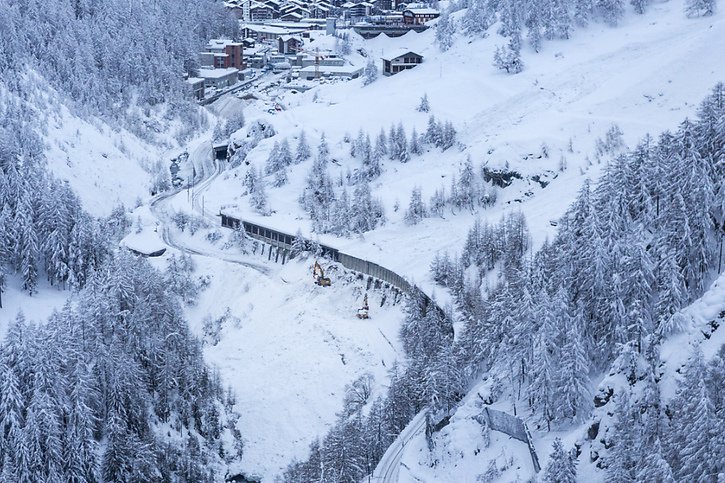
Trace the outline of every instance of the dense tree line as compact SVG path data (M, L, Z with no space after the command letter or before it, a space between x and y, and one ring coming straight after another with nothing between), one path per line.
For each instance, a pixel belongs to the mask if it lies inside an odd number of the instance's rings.
M456 131L451 122L440 122L431 114L426 132L419 134L414 127L409 137L401 123L391 125L388 134L382 128L373 143L369 133L360 130L356 138L346 135L343 141L350 145L350 157L360 160L361 166L338 180L333 180L329 173L330 151L324 132L318 147L318 152L307 176L304 190L299 199L300 204L311 217L313 231L320 233L333 233L342 237L367 232L385 223L386 219L382 202L372 197L369 183L382 175L382 162L386 159L407 163L415 156L422 155L425 149L433 148L450 149L456 142ZM266 173L274 176L274 185L278 186L287 183L285 167L311 157L306 141L302 136L296 156L292 156L286 140L275 144L267 162ZM451 198L452 203L456 204L459 200ZM351 186L352 194L346 188ZM465 190L468 195L472 190Z
M23 121L22 109L8 106L5 111L10 116L0 123L0 273L17 273L22 277L24 289L33 295L36 291L40 277L46 277L50 284L63 288L79 289L84 286L92 272L102 264L109 252L109 240L115 239L128 228L129 222L122 207L117 208L106 220L95 220L83 210L77 197L67 183L56 179L46 171L44 157L34 149L41 144L39 139Z
M196 124L199 118L189 102L191 95L181 76L186 72L194 73L198 66L198 53L206 40L217 35L235 35L238 29L236 21L224 11L223 3L206 0L195 2L181 2L173 0L136 1L108 0L53 0L49 1L1 0L0 5L3 14L0 20L0 52L0 80L12 92L31 92L35 77L31 71L37 72L58 92L64 94L76 109L85 114L99 114L108 120L117 120L139 133L153 133L161 128L150 117L152 107L167 102L172 117L183 115L191 125ZM37 84L43 90L45 84Z
M724 87L720 83L702 104L697 121L684 121L676 132L662 134L657 142L647 136L634 150L613 160L596 187L585 181L577 199L560 222L560 232L531 259L519 258L518 263L504 262L500 282L489 290L484 302L479 278L460 281L462 270L454 267L443 281L451 286L467 324L458 347L458 358L469 374L495 367L507 367L514 397L547 424L583 419L590 413L589 374L606 368L627 350L655 366L661 339L682 326L676 311L701 294L717 268L717 251L723 236L725 185L723 142L725 135ZM462 258L488 270L497 265L494 249L483 249L484 255L472 258L468 248ZM522 247L506 243L505 250L520 256Z
M113 247L132 225L123 207L116 208L108 218L97 220L87 214L68 185L48 175L32 115L19 104L9 103L0 106L0 223L0 291L5 283L5 274L17 273L26 290L33 295L42 276L52 284L76 291L74 299L39 326L18 315L0 346L0 482L64 481L85 482L112 481L212 481L226 462L241 457L241 439L233 412L234 396L223 391L218 376L204 365L199 342L189 334L176 297L193 304L200 284L192 279L193 266L189 257L171 258L169 271L163 275L152 269L148 263L123 251L116 253Z
M463 210L473 212L479 208L485 208L495 204L497 197L497 189L486 181L482 169L476 169L469 156L463 163L457 175L451 176L451 182L448 192L444 184L435 190L428 203L424 202L420 188L414 188L412 192L408 207L404 216L404 220L407 224L415 225L427 217L436 216L443 218L444 214L449 210L454 214Z
M238 417L230 411L235 399L223 390L218 375L205 367L199 342L189 332L176 299L169 296L166 280L144 260L122 251L111 256L90 278L75 304L68 304L41 326L27 322L21 314L10 327L5 340L0 346L0 480L11 482L64 481L89 482L112 481L214 481L224 462L240 457L242 449L240 436L235 426Z
M723 353L706 365L696 349L683 372L681 387L668 406L659 401L659 346L664 337L681 328L678 310L701 294L718 268L717 250L725 234L725 85L719 84L700 106L698 120L684 122L676 132L662 134L657 143L648 136L633 150L614 159L595 188L587 181L560 223L560 233L532 257L525 221L520 213L507 216L496 227L476 222L468 234L461 257L439 256L431 267L436 281L450 288L465 328L454 344L449 319L428 307L425 297L411 295L400 335L406 354L406 367L394 366L386 398L351 407L347 402L336 423L326 437L312 445L309 460L289 466L283 481L357 481L371 472L387 446L421 408L446 409L458 400L468 381L483 373L504 375L493 396L510 398L514 413L528 413L544 430L586 419L591 412L591 374L611 367L626 374L630 385L646 385L643 399L635 401L627 393L617 396L613 432L603 464L611 481L704 481L725 470L723 463L724 438ZM542 479L548 482L576 481L576 460L557 440Z

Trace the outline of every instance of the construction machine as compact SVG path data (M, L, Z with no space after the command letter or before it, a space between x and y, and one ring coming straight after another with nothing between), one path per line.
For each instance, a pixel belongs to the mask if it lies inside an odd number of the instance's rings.
M367 292L364 297L363 306L359 309L358 310L356 316L360 319L368 319L369 317L369 312L368 297Z
M325 277L324 271L318 261L315 261L313 268L313 276L314 282L318 285L323 287L330 286L331 282L330 278Z

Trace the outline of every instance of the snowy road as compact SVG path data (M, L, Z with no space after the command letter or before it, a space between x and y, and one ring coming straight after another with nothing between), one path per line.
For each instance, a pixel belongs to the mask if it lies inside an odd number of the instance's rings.
M408 442L425 429L427 410L423 410L414 417L392 444L388 448L373 473L372 481L388 483L395 483L398 481L402 457L404 452L405 446Z
M151 201L150 206L151 213L158 219L162 226L162 239L165 244L182 252L200 256L214 258L255 270L265 275L269 273L270 269L262 264L251 262L245 257L236 257L220 251L204 250L193 248L173 237L171 228L173 225L172 216L175 211L171 205L176 197L183 195L186 189L193 188L191 197L192 207L214 224L218 223L213 215L202 212L203 203L199 203L203 198L203 194L214 180L223 170L223 164L212 158L208 143L201 142L191 150L189 160L195 168L196 176L192 182L192 187L188 186L171 192L158 195Z

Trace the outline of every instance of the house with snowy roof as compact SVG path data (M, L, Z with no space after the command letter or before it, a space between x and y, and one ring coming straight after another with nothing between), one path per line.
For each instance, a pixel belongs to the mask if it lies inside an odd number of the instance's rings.
M423 56L408 49L398 49L382 57L383 63L383 75L388 76L396 74L404 70L410 69L423 62Z
M303 43L301 38L289 35L285 35L278 38L278 52L285 55L290 54L294 54L298 52L301 48Z
M403 23L409 25L422 25L429 21L439 17L440 13L438 10L430 8L408 8L403 11Z

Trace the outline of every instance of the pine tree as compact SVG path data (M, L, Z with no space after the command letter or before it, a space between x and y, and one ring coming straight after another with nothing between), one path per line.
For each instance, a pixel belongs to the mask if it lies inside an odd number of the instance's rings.
M451 148L455 143L457 134L455 129L453 125L449 120L443 125L442 136L442 140L441 147L445 150Z
M363 85L367 86L377 80L378 76L378 69L377 64L372 60L374 59L369 59L364 70L363 75L364 76Z
M436 26L436 33L435 37L441 51L444 52L450 49L453 43L453 35L455 31L455 21L451 18L448 10L444 8L439 17Z
M330 224L330 231L340 236L348 236L351 230L351 226L354 222L350 218L351 208L347 191L344 188L339 197L334 202L332 208Z
M639 14L644 14L647 7L649 3L649 0L630 0L631 5L633 6L636 13Z
M17 258L22 276L24 289L28 291L31 295L37 292L37 287L39 248L36 230L31 217L33 212L28 195L22 199L16 217L17 228L20 239L18 245L18 251Z
M574 0L574 20L578 25L583 27L587 25L590 18L591 18L594 7L593 0Z
M282 167L282 163L280 157L280 149L279 144L276 140L272 149L269 154L265 168L265 174L271 174L276 172Z
M280 164L283 168L289 166L293 164L293 159L290 148L288 138L283 138L279 146L279 158Z
M525 24L528 30L528 39L531 46L536 52L540 51L542 41L543 17L543 7L545 2L542 0L529 0L527 8Z
M411 195L409 206L404 216L405 222L410 225L416 225L426 217L426 210L423 202L420 188L414 188Z
M388 141L384 129L381 129L376 139L374 154L378 159L378 163L385 156L389 154L388 147Z
M270 214L270 210L268 206L268 199L265 188L264 183L258 173L257 176L259 181L254 184L254 188L250 195L249 203L252 208L260 214L266 216Z
M416 129L415 130L415 126L412 131L409 146L410 153L414 155L418 155L422 154L422 148L420 144L420 139Z
M409 161L410 157L405 131L401 122L397 127L395 136L396 136L396 149L395 155L393 159L397 159L402 162L405 163Z
M427 113L430 111L430 107L428 98L427 93L423 93L425 94L421 97L420 102L417 108L415 109L419 112L422 112Z
M637 450L641 448L643 443L640 438L640 427L638 417L638 407L631 402L631 388L629 393L623 393L616 398L617 410L614 426L614 434L612 438L615 446L610 450L610 455L608 459L607 478L612 481L631 482L636 481Z
M425 140L429 145L438 147L441 143L442 134L438 123L434 115L430 114L427 127L424 137Z
M557 39L569 39L572 20L567 3L562 0L548 0L545 4L543 14L544 34L545 38L550 40Z
M306 139L306 135L304 129L300 133L295 157L294 161L298 164L310 158L311 156L311 151Z
M710 456L716 452L713 443L715 431L712 425L714 419L712 404L708 396L704 381L704 375L705 369L702 352L699 347L695 347L683 373L683 379L672 406L678 416L673 419L670 435L669 451L677 453L677 458L670 458L676 461L673 471L678 481L706 481L714 471L714 461Z
M558 372L559 338L559 330L556 326L550 302L546 293L542 291L538 298L539 310L538 315L541 325L539 332L534 341L533 352L532 371L530 377L531 382L529 386L529 399L534 411L540 411L548 430L554 418L553 408L554 404L555 386Z
M561 439L557 437L553 443L553 451L550 460L545 469L543 481L547 483L574 483L577 481L576 476L576 462L569 453L564 451Z
M662 452L662 448L658 437L650 448L649 448L639 467L636 477L637 481L650 482L648 481L663 483L675 483L671 468L669 464L664 458Z
M503 47L497 47L496 52L495 50L493 65L501 70L505 70L507 73L514 74L520 73L523 69L524 65L521 59L520 48L520 40L518 41L511 39L508 45Z
M616 26L623 16L624 14L624 0L596 0L596 7L598 14L605 22L611 26Z
M490 26L494 23L496 16L492 2L485 0L471 0L467 10L462 19L462 25L464 32L470 36L485 37Z
M584 347L584 343L579 326L581 322L576 318L561 314L565 318L560 319L566 330L566 338L562 348L559 393L556 398L558 405L556 412L560 418L582 421L588 414L590 404L589 377L589 366Z

